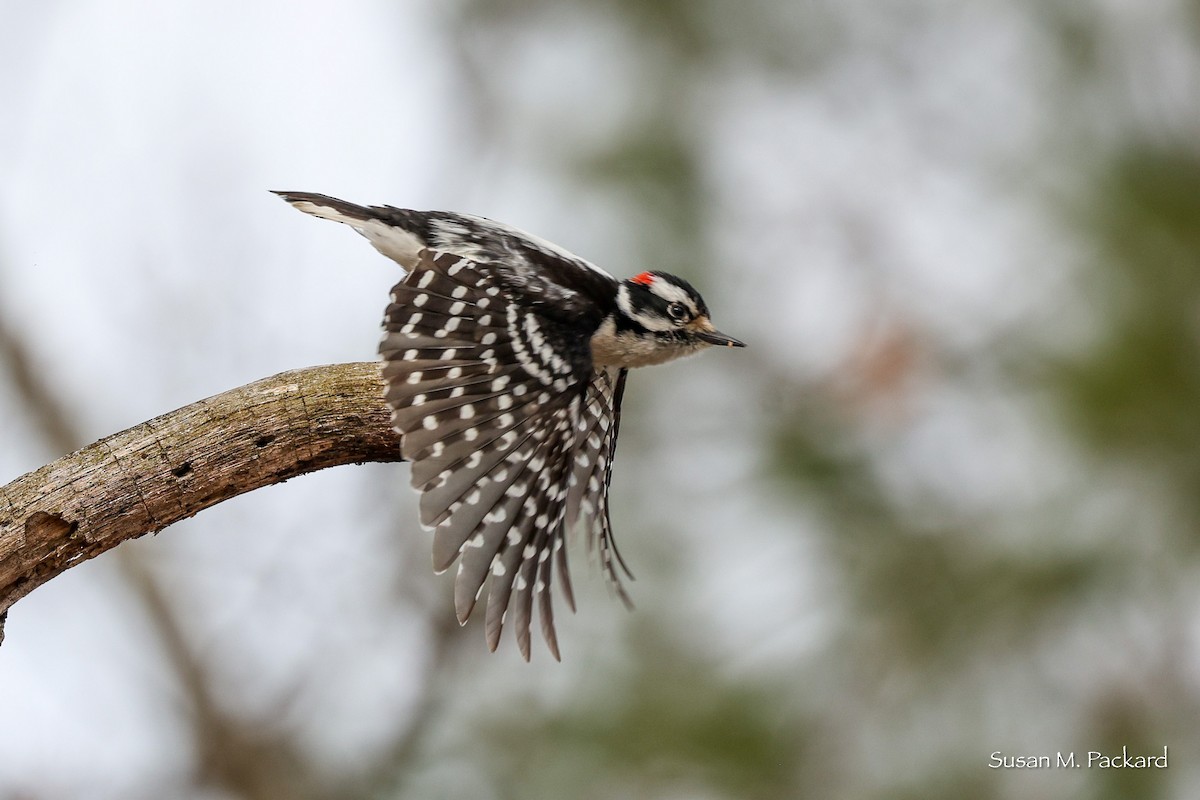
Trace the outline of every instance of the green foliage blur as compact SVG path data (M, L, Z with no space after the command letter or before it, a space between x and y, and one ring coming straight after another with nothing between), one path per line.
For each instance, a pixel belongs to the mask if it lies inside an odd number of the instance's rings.
M652 608L639 611L633 665L596 665L571 701L545 713L501 712L475 738L492 756L488 777L500 797L1186 797L1198 788L1196 543L1200 540L1200 143L1200 32L1193 4L1157 3L1157 14L1068 3L981 4L969 9L939 3L874 4L617 2L500 1L462 3L453 25L482 104L500 111L500 130L520 129L522 108L538 107L546 151L556 153L562 179L612 200L641 259L700 279L751 344L746 361L728 367L749 389L757 503L794 520L794 536L810 545L823 588L824 632L792 658L741 671L727 651L673 635ZM848 138L886 95L897 127L924 126L923 169L991 188L997 204L971 207L981 228L1014 206L1032 219L1038 235L1005 241L1006 286L976 310L939 297L939 276L925 277L917 303L888 243L889 222L907 209L880 203L856 217L875 307L857 318L862 337L822 368L814 368L772 296L811 265L780 259L770 239L799 235L807 223L786 214L770 217L769 190L749 174L732 202L713 162L715 127L739 133L720 97L754 95L739 110L822 95L857 67L870 71L876 92L842 94ZM609 87L622 122L604 135L560 139L548 120L568 122L572 107L541 103L507 71L482 67L519 58L524 47L568 30L567 43L601 30L614 73L636 81ZM1160 752L1166 744L1174 755L1167 771L989 769L989 756L1098 751ZM958 414L990 436L945 445L975 466L958 475L934 447L923 458L927 475L896 454L919 429ZM971 128L939 102L942 90L985 105L997 98L1030 115ZM895 196L894 176L863 174L847 159L840 178L865 195ZM971 68L973 47L986 54L996 33L1021 73ZM782 183L805 184L822 155L777 164ZM729 276L729 253L773 261L742 279ZM955 52L945 84L936 80L942 45ZM636 440L622 443L625 469L645 450ZM950 217L927 224L949 240ZM964 337L949 320L973 316ZM795 152L823 146L796 136Z

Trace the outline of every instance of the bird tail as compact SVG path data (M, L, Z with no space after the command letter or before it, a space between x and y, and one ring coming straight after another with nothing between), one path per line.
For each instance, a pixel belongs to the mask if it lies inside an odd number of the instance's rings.
M369 240L376 249L408 270L413 269L420 261L420 251L427 246L426 240L415 231L420 215L416 212L388 207L366 207L314 192L272 191L299 210L317 217L347 224Z

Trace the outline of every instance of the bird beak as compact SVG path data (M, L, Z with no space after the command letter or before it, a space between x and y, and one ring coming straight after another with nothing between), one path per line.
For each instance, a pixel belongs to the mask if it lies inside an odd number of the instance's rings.
M704 330L696 331L696 337L702 342L721 345L721 347L745 347L745 343L737 341L737 339L726 335L713 327L709 325L709 330Z

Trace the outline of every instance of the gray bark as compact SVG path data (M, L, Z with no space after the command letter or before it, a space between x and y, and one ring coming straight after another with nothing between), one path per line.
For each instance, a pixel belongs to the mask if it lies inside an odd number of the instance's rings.
M0 487L0 643L5 615L13 603L56 575L129 539L160 530L228 498L303 474L340 464L401 461L398 435L391 428L377 363L356 363L322 366L282 373L181 408L96 442Z

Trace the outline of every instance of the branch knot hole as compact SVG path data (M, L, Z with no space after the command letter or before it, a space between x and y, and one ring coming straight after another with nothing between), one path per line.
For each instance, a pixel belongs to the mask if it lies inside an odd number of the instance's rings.
M42 511L35 511L25 521L25 534L26 540L41 541L56 539L72 534L78 527L78 522L69 522L60 516Z

